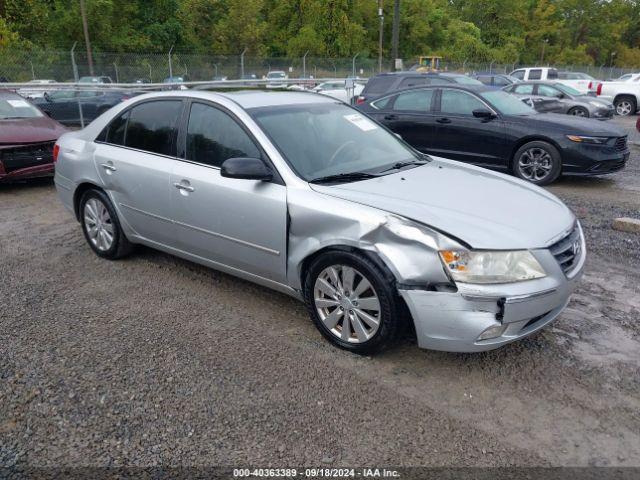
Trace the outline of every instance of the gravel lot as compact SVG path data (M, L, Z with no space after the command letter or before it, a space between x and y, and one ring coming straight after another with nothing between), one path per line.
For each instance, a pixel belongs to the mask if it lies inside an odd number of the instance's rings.
M357 466L412 465L466 466L515 465L640 466L640 236L611 230L610 223L617 216L640 216L640 149L635 149L628 169L606 178L564 179L550 188L571 206L583 223L590 252L584 280L565 313L551 326L532 338L485 354L451 354L419 350L410 337L395 349L373 358L358 357L329 346L311 324L302 305L286 296L143 247L128 259L112 263L98 259L86 245L78 225L62 207L49 180L0 187L0 466L141 466L162 465ZM628 127L632 119L615 120Z

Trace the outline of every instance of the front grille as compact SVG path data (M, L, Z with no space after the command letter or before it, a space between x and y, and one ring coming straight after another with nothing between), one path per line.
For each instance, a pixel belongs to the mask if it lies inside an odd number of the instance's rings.
M18 146L0 150L0 160L4 167L6 173L10 173L16 170L24 168L47 164L53 162L53 147L55 142L47 142Z
M625 137L618 137L615 141L614 145L614 149L619 152L624 151L627 149L627 136L623 136Z
M567 274L575 265L579 259L582 246L582 241L580 237L580 231L577 225L576 225L571 232L560 240L549 247L551 254L555 257L564 273Z

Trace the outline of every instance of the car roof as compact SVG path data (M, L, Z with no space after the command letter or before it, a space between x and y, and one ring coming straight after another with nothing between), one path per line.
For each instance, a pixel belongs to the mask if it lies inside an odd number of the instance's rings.
M385 72L377 74L371 79L378 77L387 76L431 76L435 77L440 76L448 76L452 77L461 76L467 76L459 73L451 72L431 72L409 71L399 71L397 72Z
M202 90L183 90L185 91L155 92L143 96L146 98L179 97L196 98L215 101L221 97L226 98L234 102L244 109L248 109L275 106L297 105L308 104L320 104L343 103L333 98L312 92L290 91L271 91L241 90L233 92L214 92Z
M415 86L403 89L388 92L382 96L371 100L374 101L393 95L400 93L404 93L408 91L424 89L455 89L477 93L488 92L494 92L496 90L484 85L461 84L455 83L449 84L425 85Z

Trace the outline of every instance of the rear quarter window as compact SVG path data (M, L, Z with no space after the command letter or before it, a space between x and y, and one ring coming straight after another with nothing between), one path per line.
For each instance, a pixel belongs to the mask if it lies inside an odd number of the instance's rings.
M385 75L372 78L367 83L363 92L367 94L377 94L386 93L391 87L395 81L396 77L389 75Z
M540 80L542 76L542 70L540 69L531 69L529 72L528 79L531 80Z

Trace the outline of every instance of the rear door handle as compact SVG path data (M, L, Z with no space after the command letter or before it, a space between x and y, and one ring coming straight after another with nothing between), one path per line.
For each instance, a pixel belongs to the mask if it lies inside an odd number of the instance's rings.
M189 185L186 185L182 183L175 182L173 185L177 188L177 189L182 190L189 192L194 192L195 190L195 188Z
M445 117L441 117L441 118L436 119L436 123L437 122L441 124L447 124L451 123L451 121L450 119Z
M107 170L111 171L115 171L117 170L115 166L112 165L114 164L108 163L104 163L100 165Z
M388 114L390 115L385 115L384 118L386 120L397 120L398 118L398 116L394 114Z

